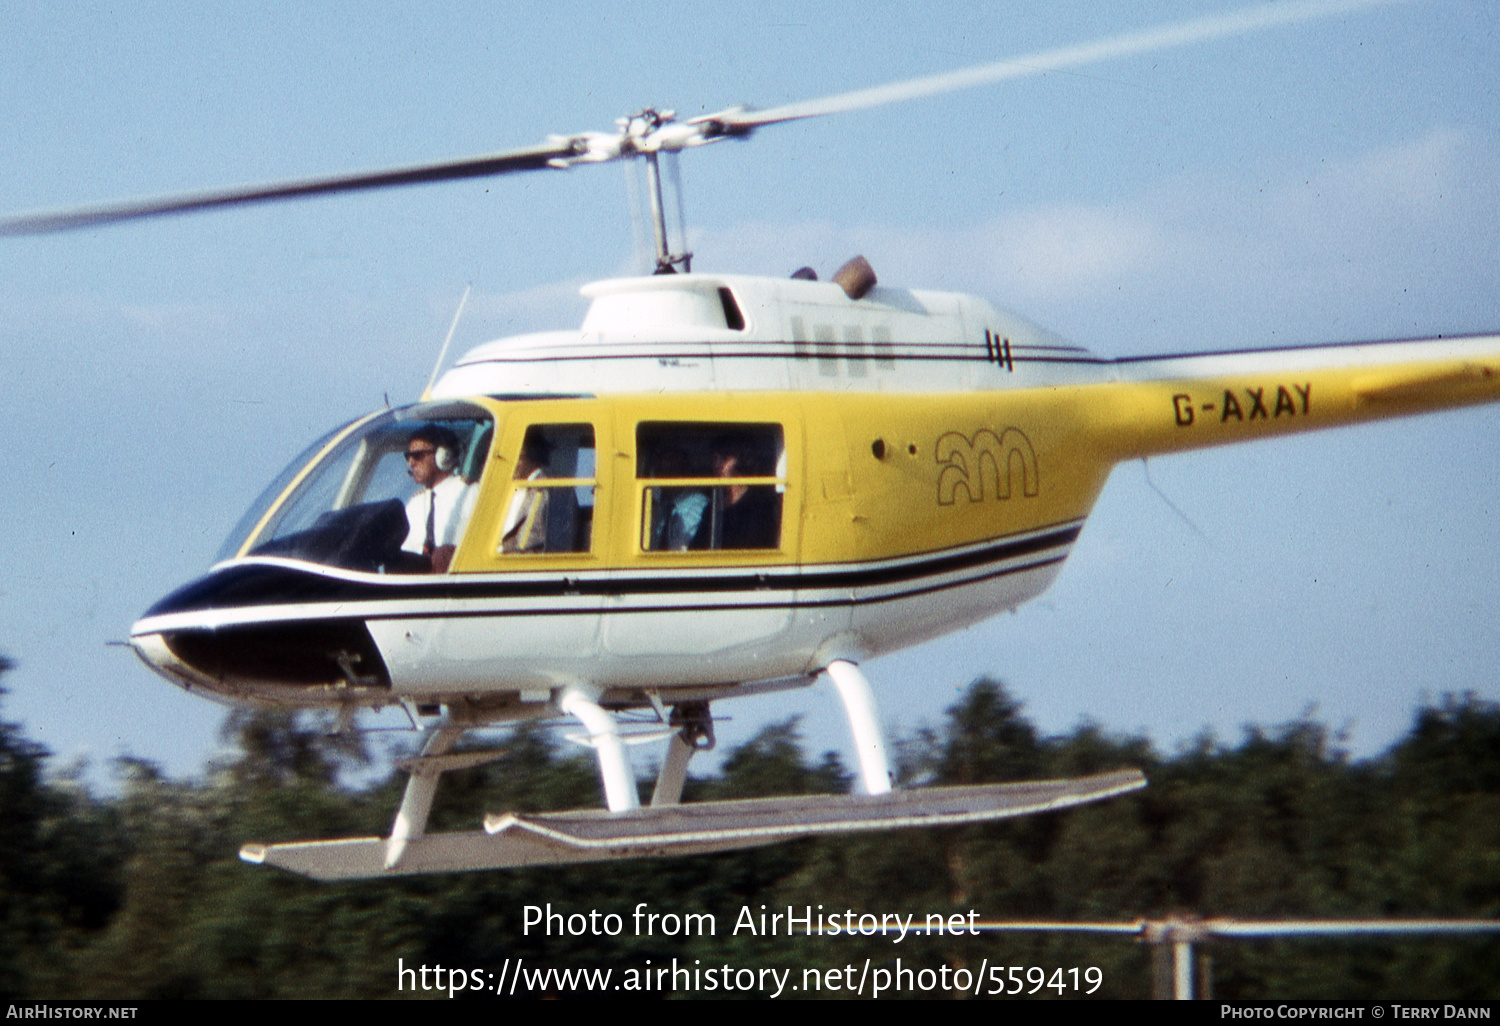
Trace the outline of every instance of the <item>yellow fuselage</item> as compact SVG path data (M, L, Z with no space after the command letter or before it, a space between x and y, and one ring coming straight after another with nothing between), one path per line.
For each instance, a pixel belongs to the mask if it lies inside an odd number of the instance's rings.
M798 393L716 393L503 402L480 399L500 422L490 459L501 472L486 474L478 512L452 564L455 572L582 568L616 569L706 566L857 563L941 551L1066 523L1087 516L1113 467L1121 461L1500 399L1500 375L1472 359L1444 358L1380 366L1292 367L1269 371L962 394ZM776 482L785 497L781 546L768 551L652 552L642 546L643 491L650 482L636 477L635 428L646 422L775 423L786 432L786 468ZM509 470L527 426L547 423L589 423L595 430L599 454L594 544L589 553L526 555L500 553L497 532L512 482Z

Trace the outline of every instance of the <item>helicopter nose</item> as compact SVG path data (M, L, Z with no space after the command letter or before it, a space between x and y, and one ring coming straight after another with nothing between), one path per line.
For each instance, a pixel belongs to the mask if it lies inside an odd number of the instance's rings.
M150 669L187 691L217 693L217 680L207 675L180 659L167 643L163 633L137 633L138 624L132 630L130 643L138 656Z
M382 700L390 690L390 675L364 619L347 611L346 583L316 571L288 565L256 563L222 566L160 600L142 615L131 630L131 646L151 669L180 687L234 704L292 701L302 703L347 702L357 695Z

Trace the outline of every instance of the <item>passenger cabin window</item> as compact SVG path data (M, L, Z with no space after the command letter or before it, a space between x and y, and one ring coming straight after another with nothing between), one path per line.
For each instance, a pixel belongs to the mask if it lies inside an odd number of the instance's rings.
M499 550L502 554L580 553L591 551L596 469L594 430L589 424L530 425L514 461L514 486L503 522Z
M641 489L642 528L641 545L646 552L779 549L786 476L782 426L773 424L656 423L641 423L637 429L637 474Z

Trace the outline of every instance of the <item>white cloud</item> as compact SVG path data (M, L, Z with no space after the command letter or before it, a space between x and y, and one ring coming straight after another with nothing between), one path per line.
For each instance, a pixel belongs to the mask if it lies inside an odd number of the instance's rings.
M825 224L738 226L728 234L752 250L866 252L886 282L970 291L993 298L1083 341L1100 340L1112 351L1325 340L1392 333L1494 329L1498 320L1492 285L1500 207L1491 184L1500 178L1500 146L1489 136L1440 126L1421 136L1317 165L1269 162L1229 179L1177 176L1113 203L1034 206L999 214L960 232L874 226L837 231Z
M580 322L585 302L578 293L585 280L577 278L564 281L547 283L524 289L505 292L474 290L467 302L455 341L455 347L463 340L482 336L485 340L501 335L571 327ZM431 298L432 312L451 318L458 301L458 294L450 293Z
M993 223L979 232L979 246L994 246L992 260L996 277L1005 279L1020 296L1036 300L1056 301L1117 284L1159 260L1163 248L1162 227L1128 209L1074 205L1028 210Z

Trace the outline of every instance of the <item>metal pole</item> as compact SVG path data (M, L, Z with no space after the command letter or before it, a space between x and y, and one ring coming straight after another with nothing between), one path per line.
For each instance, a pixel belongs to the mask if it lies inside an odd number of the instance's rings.
M668 243L661 183L658 162L658 154L654 151L646 151L644 155L646 162L648 182L648 192L652 219L657 261L657 273L664 273L671 270L672 262Z
M1173 943L1173 956L1174 1000L1192 1000L1194 996L1193 961L1194 957L1192 941L1178 940Z
M862 780L867 794L876 795L889 793L892 788L890 771L873 695L867 680L855 664L845 660L834 660L825 671L834 684L845 709L860 766Z

